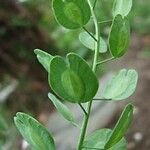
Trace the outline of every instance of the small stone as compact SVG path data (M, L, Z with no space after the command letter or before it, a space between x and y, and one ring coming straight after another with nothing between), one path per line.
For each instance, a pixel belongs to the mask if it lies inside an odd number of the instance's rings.
M143 136L141 132L136 132L138 133L135 133L133 137L136 142L140 142L143 138Z
M26 150L29 145L28 144L25 140L22 140L22 150Z

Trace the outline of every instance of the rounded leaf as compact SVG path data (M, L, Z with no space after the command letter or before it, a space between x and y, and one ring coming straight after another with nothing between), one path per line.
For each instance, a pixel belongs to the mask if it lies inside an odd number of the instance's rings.
M123 56L126 52L129 46L130 32L130 27L128 19L125 16L124 20L121 15L117 15L114 19L112 24L111 31L109 37L109 48L111 52L112 55L116 58Z
M24 138L28 143L31 147L32 148L38 150L56 150L53 138L43 125L42 125L36 120L32 117L24 113L19 112L19 113L16 114L16 117L14 117L14 121L16 126Z
M136 71L132 69L128 70L124 69L122 69L117 75L113 77L107 85L104 91L104 95L103 93L104 98L108 99L117 100L122 100L127 98L132 95L136 88L138 77L138 75Z
M89 49L94 51L95 49L95 40L86 32L81 32L79 36L79 39L82 44ZM106 53L107 51L107 45L105 41L101 36L100 38L100 43L98 44L100 44L99 48L99 52L102 53Z
M84 59L83 59L79 56L73 53L71 53L67 55L67 59L66 63L65 60L61 57L57 56L52 59L50 66L49 83L54 92L60 97L65 100L75 103L82 103L90 101L95 95L98 89L98 81L94 73Z
M83 148L84 146L83 150L97 149L101 150L99 149L103 150L105 146L105 145L107 142L112 133L112 130L110 129L102 129L98 130L91 134L89 137L85 138L85 140L83 144ZM108 150L126 150L127 148L127 143L125 139L123 137L121 140Z
M128 15L132 7L132 0L115 0L113 5L113 9L112 12L114 17L119 14L123 16L123 17Z
M91 15L90 13L90 9L88 3L84 0L53 0L53 10L55 14L56 20L63 26L69 29L75 29L83 27L89 20Z

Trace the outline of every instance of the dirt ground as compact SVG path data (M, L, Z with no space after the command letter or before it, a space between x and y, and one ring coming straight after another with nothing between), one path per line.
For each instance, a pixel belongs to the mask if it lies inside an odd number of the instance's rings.
M130 99L133 103L135 106L135 113L133 122L131 127L127 135L127 139L129 143L128 148L128 150L150 150L150 129L149 131L150 123L150 94L149 96L150 88L150 57L148 56L143 56L143 48L145 47L149 47L150 49L150 36L139 37L138 35L134 34L132 38L132 45L127 55L120 60L111 64L111 68L112 67L116 70L123 68L133 68L137 70L139 75L139 77L137 89L135 93L134 92L134 96L130 97ZM113 121L115 122L119 115L122 109L122 103L118 112L117 112L115 117ZM113 124L109 125L110 126Z

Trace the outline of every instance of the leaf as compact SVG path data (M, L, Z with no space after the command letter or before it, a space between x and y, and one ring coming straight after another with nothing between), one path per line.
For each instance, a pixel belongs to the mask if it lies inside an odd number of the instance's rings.
M49 93L48 92L48 96L49 98L52 102L58 111L63 117L74 125L76 126L75 120L74 117L71 112L66 106L67 105L65 105L61 102L59 102L61 101L57 99L53 94Z
M79 39L82 44L86 47L91 50L94 50L95 48L95 40L86 32L81 32L79 36ZM99 51L100 53L104 53L107 52L107 45L105 41L101 36L100 39L100 46Z
M89 137L85 138L85 140L83 144L83 147L86 147L82 149L84 150L88 150L95 149L104 150L105 145L107 141L111 135L112 134L112 130L110 129L101 129L99 130L98 130L93 133ZM119 142L109 149L110 150L126 150L127 144L126 140L123 137Z
M115 0L113 6L113 10L112 11L113 17L117 16L119 14L123 16L124 17L128 15L131 10L132 6L132 0Z
M63 58L58 56L54 57L51 62L50 66L49 83L54 92L60 97L65 100L70 102L77 103L82 103L90 101L95 95L98 89L98 81L94 73L86 62L86 61L76 54L72 53L69 53L67 56L67 61L65 62Z
M116 58L123 56L126 52L129 46L130 32L130 27L128 19L125 16L124 20L121 15L117 15L114 19L112 25L109 37L109 48L111 52L112 55Z
M49 72L49 68L51 60L52 60L53 56L39 49L35 49L34 52L37 56L38 61L41 63L46 70L48 72Z
M16 126L24 138L28 143L31 147L32 149L41 150L56 150L53 138L52 137L43 125L42 125L36 120L32 117L24 113L18 112L14 118L14 121Z
M111 135L108 141L105 146L105 149L108 149L113 146L121 140L127 131L132 121L133 117L133 106L132 104L128 104L125 108L115 127L113 130Z
M53 9L56 19L58 22L59 23L66 28L71 29L75 29L83 27L84 25L88 23L89 20L91 15L90 10L90 8L88 4L85 0L53 0Z
M126 69L122 69L115 77L114 76L110 82L109 82L104 90L104 95L103 95L105 99L120 100L126 99L127 98L132 95L136 88L138 77L138 75L136 71L132 69L131 69L127 71Z

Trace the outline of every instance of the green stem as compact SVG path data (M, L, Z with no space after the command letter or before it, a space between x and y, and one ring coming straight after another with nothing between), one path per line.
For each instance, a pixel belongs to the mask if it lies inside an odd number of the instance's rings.
M99 51L100 35L99 27L97 19L95 13L93 9L93 7L90 1L91 0L87 0L91 10L91 12L93 19L95 27L95 39L96 37L97 41L95 41L95 51L93 63L92 68L93 72L96 72L97 63ZM82 150L82 148L86 132L89 118L91 112L92 104L93 100L91 100L88 104L87 111L87 115L84 115L83 126L82 124L81 132L79 140L78 150Z
M94 39L96 42L97 40L92 33L90 33L85 27L81 27Z
M109 23L113 21L111 20L107 20L105 21L97 22L100 24Z
M110 57L112 58L109 58L103 61L97 62L97 66L108 62L113 60L117 58L114 57Z
M87 115L87 113L85 109L82 105L83 104L79 103L80 108L82 109L85 115Z
M97 1L97 0L94 1L93 9L94 11Z

